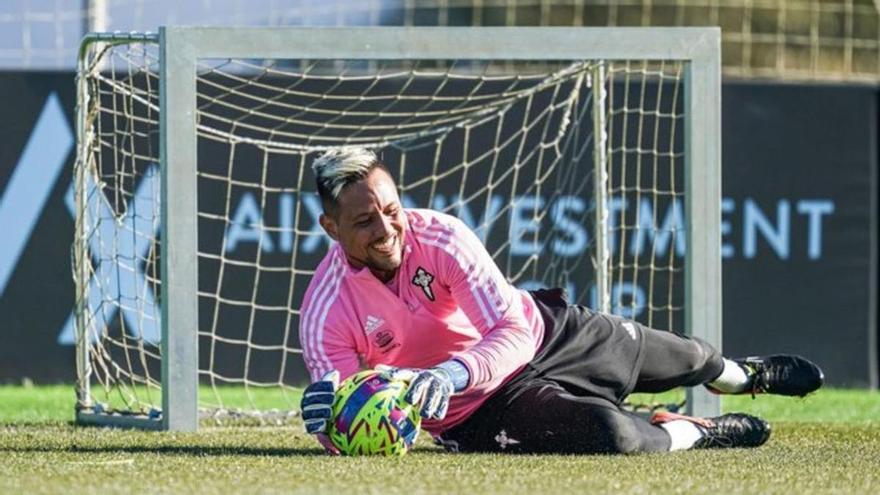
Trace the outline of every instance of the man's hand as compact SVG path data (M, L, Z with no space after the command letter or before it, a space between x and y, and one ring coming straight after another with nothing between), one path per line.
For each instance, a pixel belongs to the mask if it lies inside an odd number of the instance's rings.
M407 381L409 385L404 397L405 402L417 406L422 418L439 420L444 418L448 410L449 400L454 388L451 378L445 370L438 368L427 369L397 368L380 365L375 369L389 374L392 379Z
M337 370L332 370L323 376L321 380L310 384L304 391L301 403L302 415L307 433L316 435L317 439L330 454L338 455L339 451L332 444L326 434L328 423L332 416L332 407L335 397L335 393L339 383L339 374Z

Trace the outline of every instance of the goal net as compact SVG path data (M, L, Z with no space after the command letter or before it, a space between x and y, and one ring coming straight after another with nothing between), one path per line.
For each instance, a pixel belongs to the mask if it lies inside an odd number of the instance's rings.
M327 148L361 145L375 150L394 175L405 207L434 208L460 217L478 234L503 272L520 288L566 287L571 301L633 318L655 328L685 331L688 299L685 280L687 253L685 60L640 60L637 53L625 60L584 59L532 60L469 58L384 59L202 58L196 64L196 141L197 309L198 405L201 422L282 423L298 415L297 389L307 381L298 334L301 302L309 280L331 242L317 223L321 210L309 164ZM162 195L160 47L155 36L96 36L85 43L79 71L79 150L76 173L77 232L73 252L77 293L78 415L81 421L102 422L102 418L137 418L162 424L164 339L185 329L163 322L163 304L175 304L161 270L165 248L162 225L171 216L188 214Z

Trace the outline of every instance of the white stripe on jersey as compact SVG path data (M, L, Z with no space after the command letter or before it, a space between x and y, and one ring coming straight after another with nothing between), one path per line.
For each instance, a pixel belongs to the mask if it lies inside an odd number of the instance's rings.
M319 348L322 356L326 362L327 366L322 372L325 373L333 369L333 365L326 353L323 346L324 340L324 332L326 320L331 307L337 298L345 270L344 265L341 265L338 271L339 275L335 277L335 281L331 295L328 299L327 304L325 304L318 323L318 331L317 340L320 346Z
M323 361L322 365L318 367L321 375L333 369L333 365L326 353L324 346L324 326L329 309L335 302L339 292L339 288L346 272L344 256L338 251L325 277L328 281L322 295L319 294L318 305L312 318L311 329L311 336L314 347Z
M491 310L493 317L487 317L487 322L491 322L489 326L493 325L495 320L500 319L502 315L498 301L493 301L492 293L495 289L491 275L487 273L490 269L477 262L473 247L466 242L452 242L455 240L464 241L458 238L453 239L451 230L437 226L426 230L421 234L433 235L437 238L427 238L429 244L440 247L454 258L467 275L472 292L476 290L481 297L477 299L481 305L485 305L486 311Z
M413 229L416 236L423 243L440 248L454 259L467 276L468 284L472 294L477 302L488 328L492 328L501 315L491 299L485 287L480 283L484 272L485 268L476 263L473 254L465 243L454 243L451 236L452 232L441 227L440 229L428 227L427 229Z
M493 260L491 266L485 266L477 262L477 256L475 252L475 248L483 248L482 243L475 247L474 244L480 242L474 238L473 242L467 242L467 239L457 238L460 242L453 243L451 238L453 233L451 229L444 228L439 225L432 229L428 229L429 232L438 232L441 236L445 236L445 240L453 247L459 250L464 259L478 270L473 273L473 277L478 278L477 282L489 282L480 286L491 310L492 309L496 319L500 319L507 307L506 302L498 292L498 288L492 275L492 272L498 269ZM497 276L503 278L503 275L498 271Z
M337 253L333 258L330 265L316 289L312 292L312 296L303 312L302 317L304 321L304 339L303 346L304 356L313 361L317 361L315 376L319 377L334 368L323 347L323 325L326 320L327 312L338 294L338 290L345 271L341 256Z

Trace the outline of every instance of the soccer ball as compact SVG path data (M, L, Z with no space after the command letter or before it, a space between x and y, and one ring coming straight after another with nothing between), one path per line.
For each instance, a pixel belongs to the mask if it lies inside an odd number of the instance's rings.
M332 408L332 419L328 429L329 437L334 446L347 455L373 455L400 456L405 454L415 441L418 434L421 420L418 409L405 402L403 398L409 382L391 379L388 374L373 370L367 370L355 374L346 379L339 387Z

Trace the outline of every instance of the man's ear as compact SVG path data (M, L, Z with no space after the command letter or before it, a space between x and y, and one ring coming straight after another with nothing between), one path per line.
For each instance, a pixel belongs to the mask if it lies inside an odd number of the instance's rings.
M330 216L324 213L322 213L319 218L319 222L324 230L334 241L338 241L338 227L336 221Z

